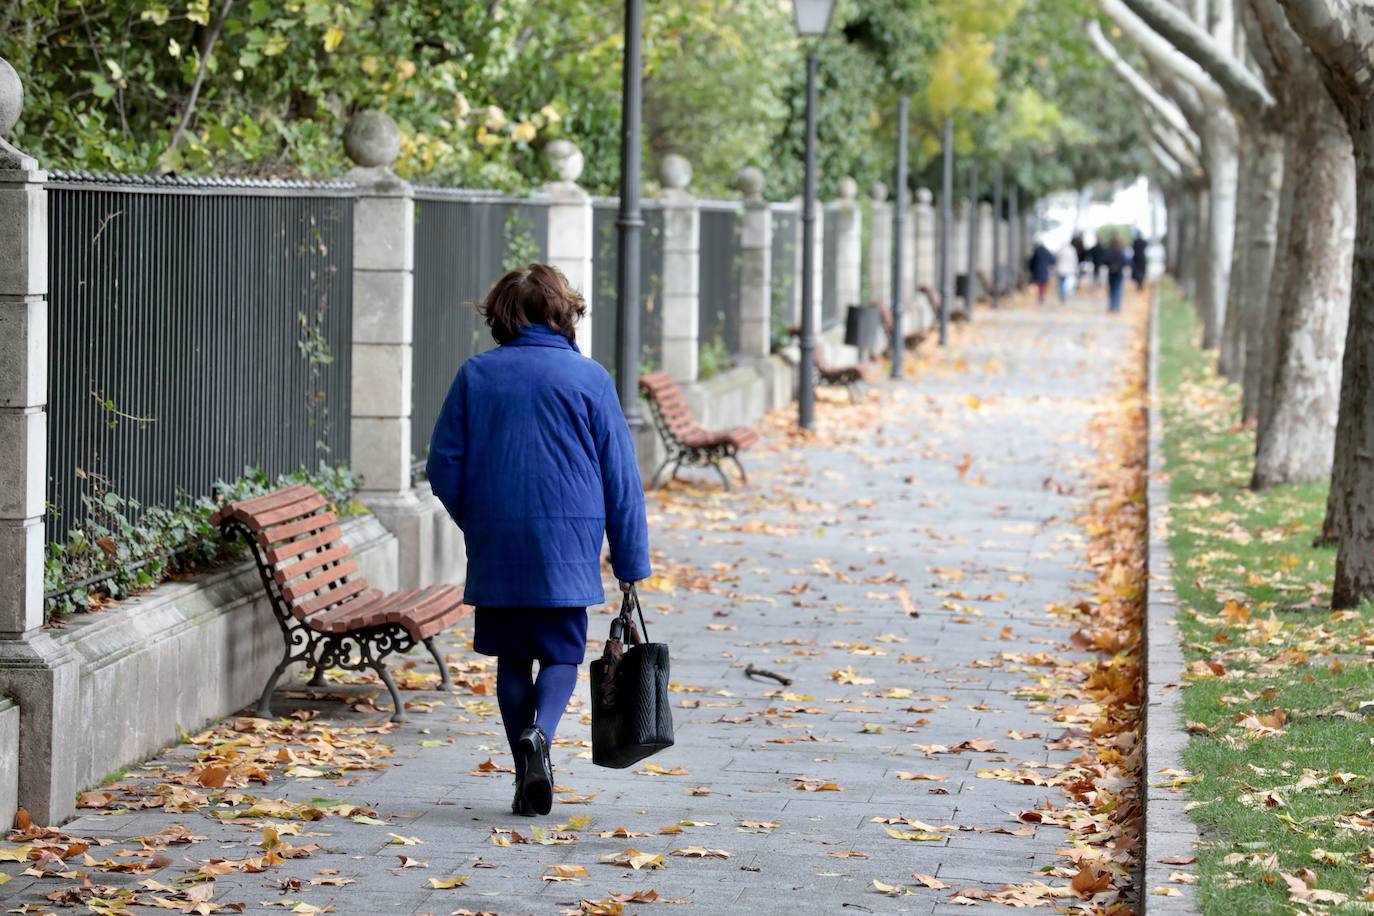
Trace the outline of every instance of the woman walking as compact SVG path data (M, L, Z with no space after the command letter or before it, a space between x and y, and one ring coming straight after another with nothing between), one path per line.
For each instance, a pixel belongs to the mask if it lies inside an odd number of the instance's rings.
M553 267L534 263L503 275L480 307L498 347L467 359L458 371L433 432L426 469L431 487L464 534L467 551L466 602L476 608L474 650L497 659L497 698L516 773L512 813L529 816L550 813L554 778L548 751L573 690L587 646L587 607L606 601L599 563L603 538L609 540L611 566L624 591L650 575L644 495L633 445L611 377L598 363L581 355L575 343L575 324L587 311L582 298Z
M1104 265L1107 269L1108 287L1108 310L1113 313L1120 312L1122 305L1122 291L1124 280L1124 273L1129 263L1122 240L1119 236L1113 236L1103 256Z

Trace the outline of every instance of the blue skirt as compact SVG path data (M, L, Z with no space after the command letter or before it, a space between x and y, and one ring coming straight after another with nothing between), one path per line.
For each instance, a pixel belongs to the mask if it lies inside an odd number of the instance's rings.
M483 655L537 660L542 664L565 664L580 665L584 659L587 645L588 618L585 608L538 608L504 607L486 608L478 607L475 612L474 650Z

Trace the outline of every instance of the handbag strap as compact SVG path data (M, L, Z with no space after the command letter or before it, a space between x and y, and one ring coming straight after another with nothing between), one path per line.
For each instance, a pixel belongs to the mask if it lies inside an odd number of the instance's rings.
M631 612L632 607L638 614L640 625L641 641L647 643L649 639L647 631L647 626L640 601L635 586L631 584L630 590L624 594L620 616L624 623L624 628L627 639L631 634L635 634Z

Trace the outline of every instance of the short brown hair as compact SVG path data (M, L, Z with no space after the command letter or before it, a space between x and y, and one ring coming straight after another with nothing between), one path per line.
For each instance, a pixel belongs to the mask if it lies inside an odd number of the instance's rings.
M517 337L522 329L534 325L545 325L557 331L571 341L575 339L576 322L585 315L587 308L582 296L571 287L560 270L545 264L533 263L507 272L494 284L479 309L497 343L503 344Z

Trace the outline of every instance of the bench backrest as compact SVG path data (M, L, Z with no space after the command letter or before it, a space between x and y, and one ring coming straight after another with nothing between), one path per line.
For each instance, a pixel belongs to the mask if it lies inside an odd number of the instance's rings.
M680 442L687 436L700 428L687 403L680 387L667 372L661 371L640 377L639 388L648 398L657 425L661 434L672 441Z
M270 576L284 605L296 619L302 621L357 596L369 588L369 583L359 572L347 544L343 542L337 515L328 509L328 502L314 487L300 484L258 497L224 505L211 516L211 525L239 527L247 533L265 579Z

